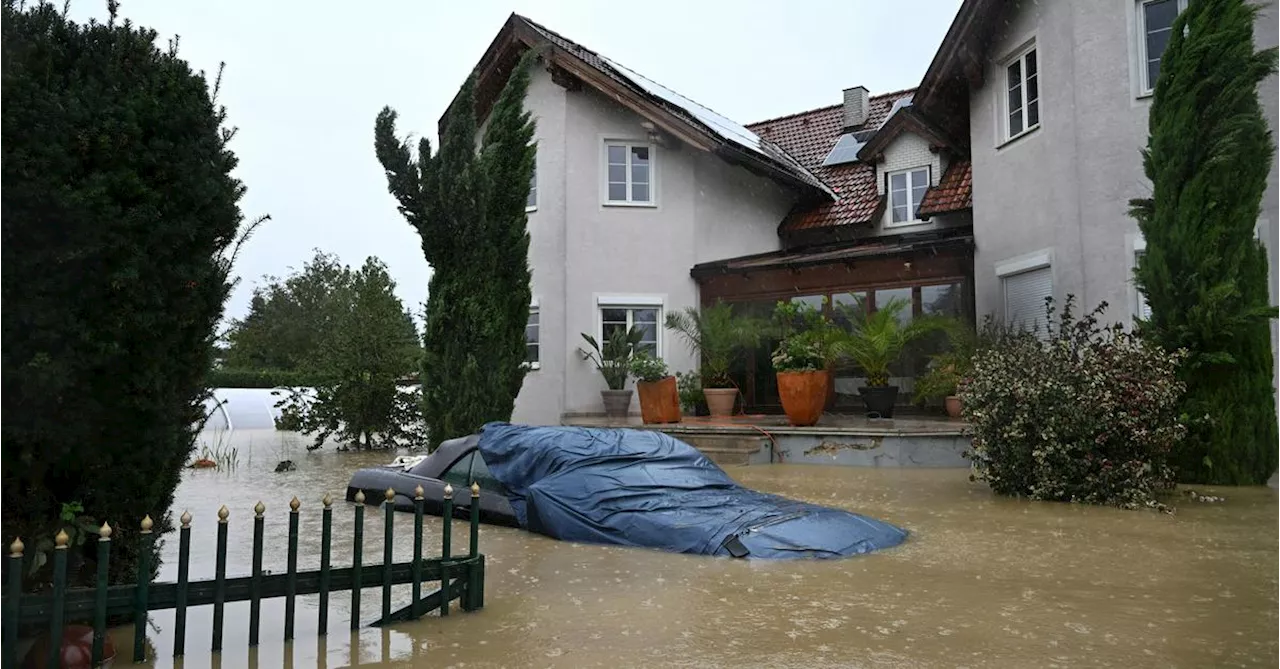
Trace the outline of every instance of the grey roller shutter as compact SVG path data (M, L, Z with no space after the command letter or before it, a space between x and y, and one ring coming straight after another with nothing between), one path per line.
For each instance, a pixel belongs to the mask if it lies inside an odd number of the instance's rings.
M1052 272L1049 266L1003 277L1005 323L1012 325L1020 325L1029 329L1033 327L1043 334L1047 332L1045 317L1045 299L1052 295Z

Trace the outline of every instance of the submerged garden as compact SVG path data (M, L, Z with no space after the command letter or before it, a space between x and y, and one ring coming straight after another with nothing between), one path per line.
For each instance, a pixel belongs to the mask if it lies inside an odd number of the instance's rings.
M1175 22L1155 91L1145 163L1153 197L1132 204L1148 246L1134 277L1151 306L1151 317L1130 330L1100 321L1103 306L1048 302L1043 328L1019 328L967 318L900 318L904 305L778 303L763 315L721 304L668 314L663 324L697 352L699 370L671 370L624 327L583 340L601 374L602 409L635 379L646 423L669 423L691 413L732 414L739 399L737 361L764 345L789 419L798 426L822 420L836 365L853 366L866 412L889 417L899 403L892 372L905 354L928 360L912 387L915 402L963 421L972 439L969 470L895 472L779 465L734 470L733 477L762 490L863 512L904 525L915 535L902 548L840 568L808 564L787 570L577 544L561 545L513 529L493 531L491 606L474 621L431 627L420 621L395 632L412 650L356 632L348 650L379 643L388 663L427 649L456 657L519 663L536 654L575 667L639 657L713 662L843 663L877 653L893 661L957 662L997 643L1015 656L1087 661L1109 652L1119 662L1264 662L1275 657L1275 496L1260 486L1277 470L1277 426L1265 253L1253 232L1275 145L1257 104L1256 84L1275 69L1275 51L1252 49L1252 9L1238 0L1194 2ZM286 508L293 494L338 492L350 471L509 419L525 374L530 295L526 214L534 122L522 108L534 55L517 66L480 132L467 82L435 148L399 139L390 107L375 119L374 150L403 218L418 232L433 273L422 328L396 296L386 265L372 257L355 270L323 252L294 274L259 285L247 316L225 321L238 251L270 217L246 217L239 205L247 187L233 176L235 128L217 99L220 77L191 71L175 40L164 49L154 31L115 20L79 25L50 5L4 4L3 212L3 526L6 543L22 537L4 578L30 594L54 588L54 555L66 562L70 587L136 583L139 563L156 578L172 578L179 510L198 505L206 528L223 500L245 518L259 496L272 511ZM278 420L257 441L210 448L206 433L219 387L281 388ZM145 516L161 542L120 541L103 578L96 568L101 527L136 540ZM280 458L264 457L281 437L308 447ZM232 544L248 542L246 522L233 529ZM402 556L411 528L399 518ZM199 546L195 568L213 568ZM488 643L463 648L479 631Z

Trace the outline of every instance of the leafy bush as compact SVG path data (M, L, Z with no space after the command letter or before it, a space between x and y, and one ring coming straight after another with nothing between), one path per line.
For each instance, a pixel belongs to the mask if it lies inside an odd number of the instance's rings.
M676 372L677 390L682 409L686 413L690 415L698 415L699 407L705 404L705 396L703 392L701 378L697 370L688 372Z
M922 405L929 400L955 395L972 374L973 357L980 344L979 337L970 323L964 320L948 318L942 321L941 326L947 337L947 349L930 357L928 372L916 379L914 389L915 401Z
M1157 496L1175 485L1169 456L1187 431L1176 409L1184 388L1176 375L1185 352L1169 353L1150 346L1118 325L1102 328L1097 318L1106 303L1077 321L1072 313L1073 298L1068 297L1057 323L1045 337L1032 332L986 327L994 343L974 355L972 380L961 389L965 417L971 424L973 478L987 482L996 493L1037 499L1113 505L1125 508L1164 508ZM1045 306L1053 323L1052 300Z
M838 342L843 334L819 309L809 304L780 301L775 307L771 334L779 338L779 342L770 359L776 372L824 370L838 358Z
M640 351L633 356L629 364L631 375L643 382L657 382L670 376L667 364L659 358L645 351Z
M113 545L108 580L113 584L136 579L138 522L150 514L158 537L170 529L173 495L194 444L214 352L215 329L232 285L230 278L243 222L239 202L246 188L232 175L238 161L228 145L234 135L207 79L178 56L176 42L161 50L154 31L114 18L116 3L109 3L110 21L77 25L50 3L3 3L3 199L3 483L3 534L34 545L55 533L63 505L76 501L88 516L121 529ZM91 563L97 554L96 540L69 549L71 564ZM88 568L71 574L73 584L92 583L95 571ZM47 569L29 579L25 587L37 587L47 579Z
M224 367L211 370L207 382L210 388L267 388L290 387L307 387L316 385L317 381L316 375L300 371L290 371L274 369L260 369L228 368Z

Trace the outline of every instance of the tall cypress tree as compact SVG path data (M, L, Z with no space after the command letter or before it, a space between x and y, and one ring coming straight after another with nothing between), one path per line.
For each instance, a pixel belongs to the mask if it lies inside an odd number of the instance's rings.
M1195 423L1177 458L1183 481L1226 484L1263 484L1277 466L1277 424L1269 321L1277 312L1269 305L1267 252L1254 234L1275 148L1255 92L1259 82L1276 70L1276 50L1254 51L1253 30L1256 8L1241 0L1195 0L1174 24L1162 61L1149 118L1149 141L1143 153L1145 173L1153 185L1153 197L1130 203L1148 246L1136 269L1136 281L1151 306L1152 317L1140 326L1150 340L1168 349L1187 348L1191 355L1182 375L1188 386L1183 408Z
M534 163L533 120L523 108L534 54L531 50L517 63L490 114L489 122L477 153L473 75L463 86L444 125L439 154L433 155L429 140L420 140L416 161L408 145L396 137L396 112L387 106L378 115L375 126L375 149L403 217L420 233L424 257L432 267L424 335L423 372L424 415L432 449L443 440L472 433L486 422L509 419L524 377L525 335L530 299L526 205Z

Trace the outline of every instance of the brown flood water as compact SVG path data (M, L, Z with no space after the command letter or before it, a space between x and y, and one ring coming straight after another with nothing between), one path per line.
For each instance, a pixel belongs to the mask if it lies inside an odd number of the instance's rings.
M350 593L333 594L328 638L316 635L317 597L299 600L296 642L283 644L283 600L264 601L261 647L247 650L247 603L228 604L222 657L209 654L211 606L189 611L186 658L175 666L200 667L1076 667L1213 667L1277 665L1277 492L1266 488L1202 489L1227 498L1221 505L1179 500L1176 516L999 499L961 470L887 469L775 465L730 469L731 475L749 487L868 514L907 527L913 536L897 549L838 562L761 562L676 555L647 550L566 544L514 529L483 526L480 543L488 561L485 609L376 629L348 630ZM175 515L188 508L194 516L192 579L213 576L216 509L224 502L231 509L229 575L246 574L250 566L253 504L260 499L268 506L266 569L284 570L288 501L295 493L302 499L301 568L318 566L321 497L327 492L340 500L351 470L390 460L391 454L306 453L296 435L238 431L239 465L234 472L189 472L177 494ZM150 639L158 666L171 666L173 615L154 612ZM351 505L335 502L334 565L350 564ZM381 562L382 510L367 508L365 562ZM412 556L412 515L396 516L395 556L398 562ZM175 578L176 536L166 543L162 581ZM441 520L428 518L426 554L437 555ZM363 597L363 621L375 619L381 607L377 589ZM122 659L115 666L128 666L132 630L115 634ZM466 525L455 522L454 546L466 547ZM274 464L289 457L298 471L275 475ZM396 607L408 602L408 586L396 587Z

